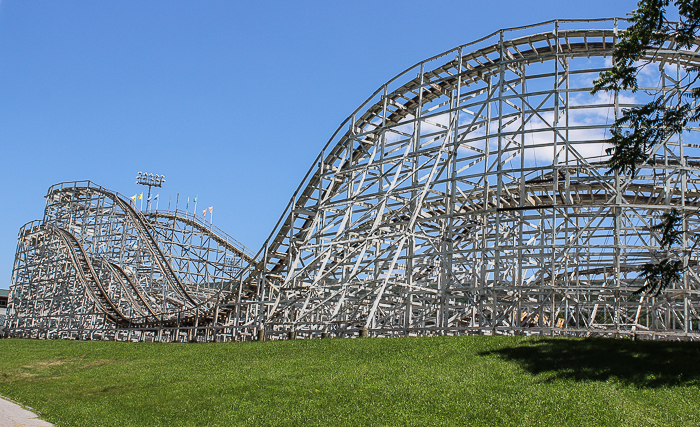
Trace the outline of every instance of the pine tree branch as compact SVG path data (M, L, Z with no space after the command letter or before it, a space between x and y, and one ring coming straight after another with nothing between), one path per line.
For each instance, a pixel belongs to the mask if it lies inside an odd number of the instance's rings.
M696 105L700 95L700 87L695 86L700 76L700 67L691 67L686 69L688 84L677 85L678 105L669 105L663 94L647 104L642 106L623 110L622 116L616 120L611 129L610 147L605 151L610 157L607 163L610 168L605 174L617 173L635 178L641 166L645 164L656 149L674 135L681 134L688 124L700 122L700 108ZM594 81L591 93L627 90L635 92L639 89L637 78L642 67L638 62L651 50L662 48L667 41L673 41L672 48L676 50L688 49L695 45L700 31L700 0L676 0L673 4L678 9L680 23L669 23L664 16L671 0L641 0L629 19L632 25L622 33L613 53L613 66L610 70L600 73L599 78ZM687 266L673 254L673 247L681 243L685 232L682 227L688 214L674 209L662 216L662 220L649 231L660 233L660 248L666 251L666 257L655 263L649 262L643 266L641 276L646 279L646 284L634 293L657 294L679 282ZM693 249L700 241L696 240Z

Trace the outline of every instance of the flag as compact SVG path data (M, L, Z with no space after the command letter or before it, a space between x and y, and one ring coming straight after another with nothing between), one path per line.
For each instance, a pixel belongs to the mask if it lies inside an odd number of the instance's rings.
M195 196L194 201L195 204L197 201L197 197L199 196Z
M142 192L140 195L139 194L137 198L136 196L137 199L142 200L143 198L143 194Z
M204 209L203 212L203 216L206 216L206 209Z
M188 196L186 206L186 210L189 211L189 198Z
M137 196L136 194L131 197L130 198L132 202L135 202L136 198L137 200Z
M210 206L208 209L210 214L211 214L213 210L213 206Z

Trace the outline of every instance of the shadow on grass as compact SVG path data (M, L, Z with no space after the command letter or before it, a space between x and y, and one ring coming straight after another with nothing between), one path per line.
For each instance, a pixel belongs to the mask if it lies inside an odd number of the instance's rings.
M693 385L700 386L700 343L688 342L633 341L612 339L589 339L579 340L557 339L543 339L532 341L528 341L520 345L482 353L479 355L495 355L505 360L515 362L534 375L545 373L554 375L547 380L567 379L579 381L605 381L612 379L627 385L650 388L685 385Z

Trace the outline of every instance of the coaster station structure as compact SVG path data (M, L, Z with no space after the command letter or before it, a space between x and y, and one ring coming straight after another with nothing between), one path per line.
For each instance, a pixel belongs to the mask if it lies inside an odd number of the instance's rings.
M114 241L127 237L153 249L144 251L110 243L96 227L93 238L81 230L82 248L101 254L101 243L120 248L96 263L119 264L129 277L131 267L113 260L139 260L139 291L151 290L151 307L139 299L117 306L127 316L105 327L92 323L114 339L133 338L130 331L152 329L144 339L234 340L318 336L382 336L471 333L503 334L632 335L653 338L699 338L700 282L697 269L698 189L700 162L696 127L668 139L640 168L636 179L608 173L604 155L606 132L623 109L643 104L652 96L662 96L667 106L678 103L689 68L700 65L699 47L677 51L672 40L647 53L642 92L590 95L593 80L609 66L612 52L625 21L610 19L591 21L557 21L501 31L416 64L382 86L341 125L313 163L263 247L254 258L236 255L245 265L236 271L183 278L184 265L194 262L165 232L148 234L139 230L172 220L156 213L151 217L135 212L109 234ZM664 258L659 235L651 229L673 207L685 213L683 240L678 251L686 267L681 282L657 296L633 294L642 285L641 266ZM39 312L39 300L19 289L50 286L36 284L36 267L19 256L49 245L32 243L35 229L59 243L62 236L47 225L55 216L49 206L43 223L23 227L13 276L14 322L21 304L37 306L25 312ZM65 233L92 220L92 211L85 210L83 222L64 222ZM99 296L87 302L115 318ZM222 255L235 253L216 241ZM80 256L72 255L74 265L81 265ZM75 306L60 298L62 308ZM24 331L38 330L28 323Z

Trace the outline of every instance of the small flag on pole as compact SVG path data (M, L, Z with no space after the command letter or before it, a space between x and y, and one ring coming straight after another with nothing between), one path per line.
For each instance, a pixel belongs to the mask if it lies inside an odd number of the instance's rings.
M207 212L205 208L203 211L203 216L206 216L206 212Z
M137 199L142 200L143 198L143 193L139 194L141 195L138 195Z
M135 202L136 198L137 200L137 196L136 194L131 197L130 198L132 202Z
M208 209L210 214L211 214L213 210L213 206L210 206Z

